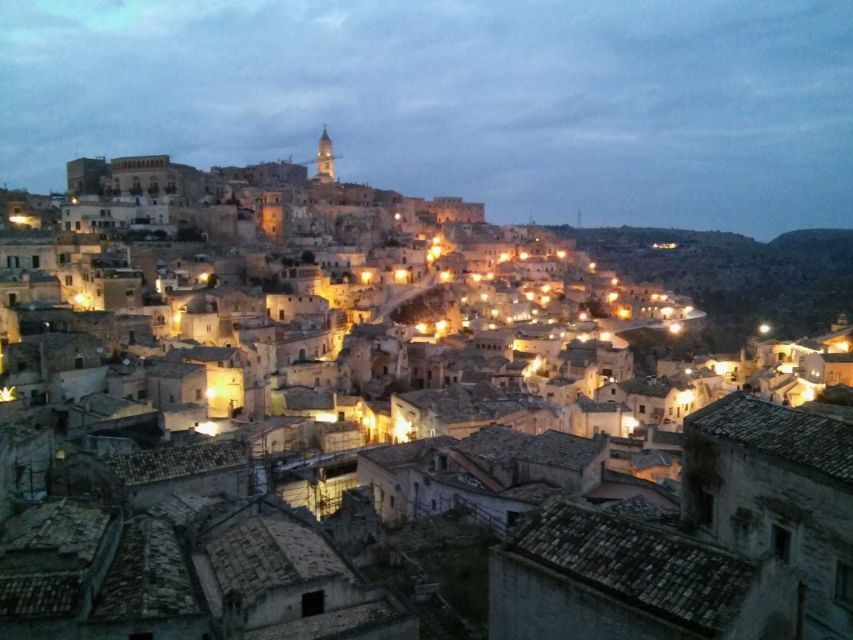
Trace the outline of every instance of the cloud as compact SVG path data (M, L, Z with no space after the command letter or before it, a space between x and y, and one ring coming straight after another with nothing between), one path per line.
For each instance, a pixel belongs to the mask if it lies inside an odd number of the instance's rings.
M420 195L455 194L486 202L489 217L501 222L526 219L531 212L539 222L573 222L580 208L586 224L646 224L730 229L766 238L799 226L850 226L853 192L848 176L852 170L853 6L845 2L731 3L534 2L418 3L233 0L123 0L21 3L0 0L0 46L6 54L0 60L0 164L3 182L37 191L62 187L65 162L75 156L167 152L178 161L202 166L312 156L323 122L329 123L344 178Z

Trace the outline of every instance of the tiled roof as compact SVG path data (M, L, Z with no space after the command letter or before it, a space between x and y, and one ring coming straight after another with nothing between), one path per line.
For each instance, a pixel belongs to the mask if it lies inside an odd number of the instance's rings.
M384 468L389 469L417 462L425 451L429 448L438 448L451 445L457 442L454 438L444 436L432 437L394 445L388 445L360 451L359 455Z
M180 495L172 494L148 510L149 514L167 519L175 526L185 526L203 509L211 505L222 503L222 497L208 497L184 493Z
M516 458L530 442L533 437L503 425L490 425L475 432L455 444L454 449L468 456L476 457L493 462L504 463L509 462Z
M648 500L643 495L639 494L622 500L616 500L606 503L603 509L611 513L626 517L647 521L657 521L662 519L663 513L659 507Z
M708 435L729 440L819 471L845 483L853 483L853 426L844 422L792 409L737 392L692 414L685 419L685 427L699 430Z
M0 542L5 549L6 557L18 552L52 551L63 554L74 554L83 565L91 564L111 516L102 509L86 506L65 498L57 501L47 502L31 508L5 522L5 530ZM3 569L3 559L0 557L0 573Z
M352 629L372 624L381 624L395 617L397 614L386 601L382 600L345 608L321 614L245 632L242 636L243 640L309 640L333 637Z
M139 516L125 523L120 544L100 591L100 599L92 613L95 620L137 620L149 618L166 618L200 613L180 547L171 524L166 520L150 516Z
M284 390L284 397L286 410L333 410L335 407L334 395L332 391L320 390L316 390L305 387L295 387Z
M206 550L223 593L235 589L241 593L247 606L251 606L269 590L309 581L328 576L341 576L352 577L352 573L321 536L310 528L285 518L268 516L253 518L222 534L207 544Z
M553 487L545 483L536 482L509 488L499 493L501 497L531 504L540 504L547 498L557 493L561 492L561 489Z
M237 353L236 348L225 347L197 346L189 349L183 349L179 351L182 357L186 359L208 362L219 361L226 361Z
M128 486L169 480L205 472L247 465L247 455L244 443L236 441L228 441L223 443L215 443L192 446L163 448L144 451L129 455L113 455L104 457L104 461L111 472Z
M0 576L0 618L8 617L15 618L41 618L70 616L75 614L80 594L80 574L73 573L58 573Z
M630 407L620 402L596 402L584 396L580 396L576 402L579 409L584 413L615 413L621 411L631 413Z
M104 393L94 393L81 398L79 405L87 411L104 417L108 417L128 407L137 407L141 409L146 408L146 404L123 398L117 397ZM148 410L153 410L148 406Z
M168 378L183 378L201 372L205 371L204 365L198 364L179 362L172 362L164 359L160 359L144 369L149 376Z
M534 517L524 521L508 547L509 551L528 557L550 568L616 597L627 605L645 609L686 626L714 631L725 630L737 613L759 570L756 566L734 555L683 536L598 510L587 509L564 501L555 501Z
M520 454L518 459L526 461L576 470L582 470L600 453L605 446L604 440L584 438L565 433L549 430L532 439Z

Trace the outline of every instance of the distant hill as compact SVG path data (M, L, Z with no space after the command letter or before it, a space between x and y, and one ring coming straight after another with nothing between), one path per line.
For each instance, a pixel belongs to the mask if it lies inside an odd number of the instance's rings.
M655 282L693 297L698 306L708 312L711 323L706 336L710 349L727 350L736 349L760 322L767 321L773 325L778 336L795 338L824 332L842 310L853 317L853 230L833 229L803 230L784 234L767 244L735 233L630 227L587 229L560 226L550 228L558 234L576 239L578 249L586 251L604 268L613 268L635 282ZM654 249L654 243L677 243L677 248L670 250Z

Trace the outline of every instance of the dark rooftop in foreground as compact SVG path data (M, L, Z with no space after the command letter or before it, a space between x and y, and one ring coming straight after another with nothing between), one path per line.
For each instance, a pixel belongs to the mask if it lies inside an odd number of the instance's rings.
M232 440L222 443L215 443L192 446L160 448L129 455L113 455L104 457L104 461L112 473L127 485L135 485L168 480L211 471L246 465L248 460L245 444Z
M687 627L713 633L725 629L736 616L759 570L758 566L727 552L670 531L565 501L555 500L533 517L525 519L505 549L616 597L627 605L651 611Z
M685 430L695 429L707 435L733 441L753 449L814 469L844 483L853 484L853 425L837 420L778 405L740 392L736 392L688 416L685 420Z

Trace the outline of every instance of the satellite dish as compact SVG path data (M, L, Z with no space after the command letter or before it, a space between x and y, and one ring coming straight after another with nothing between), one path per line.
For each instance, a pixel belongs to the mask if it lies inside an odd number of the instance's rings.
M126 358L122 361L123 366L124 365L127 366L130 364L130 360Z
M98 354L103 354L103 350L104 351L102 347L99 347L95 349Z

